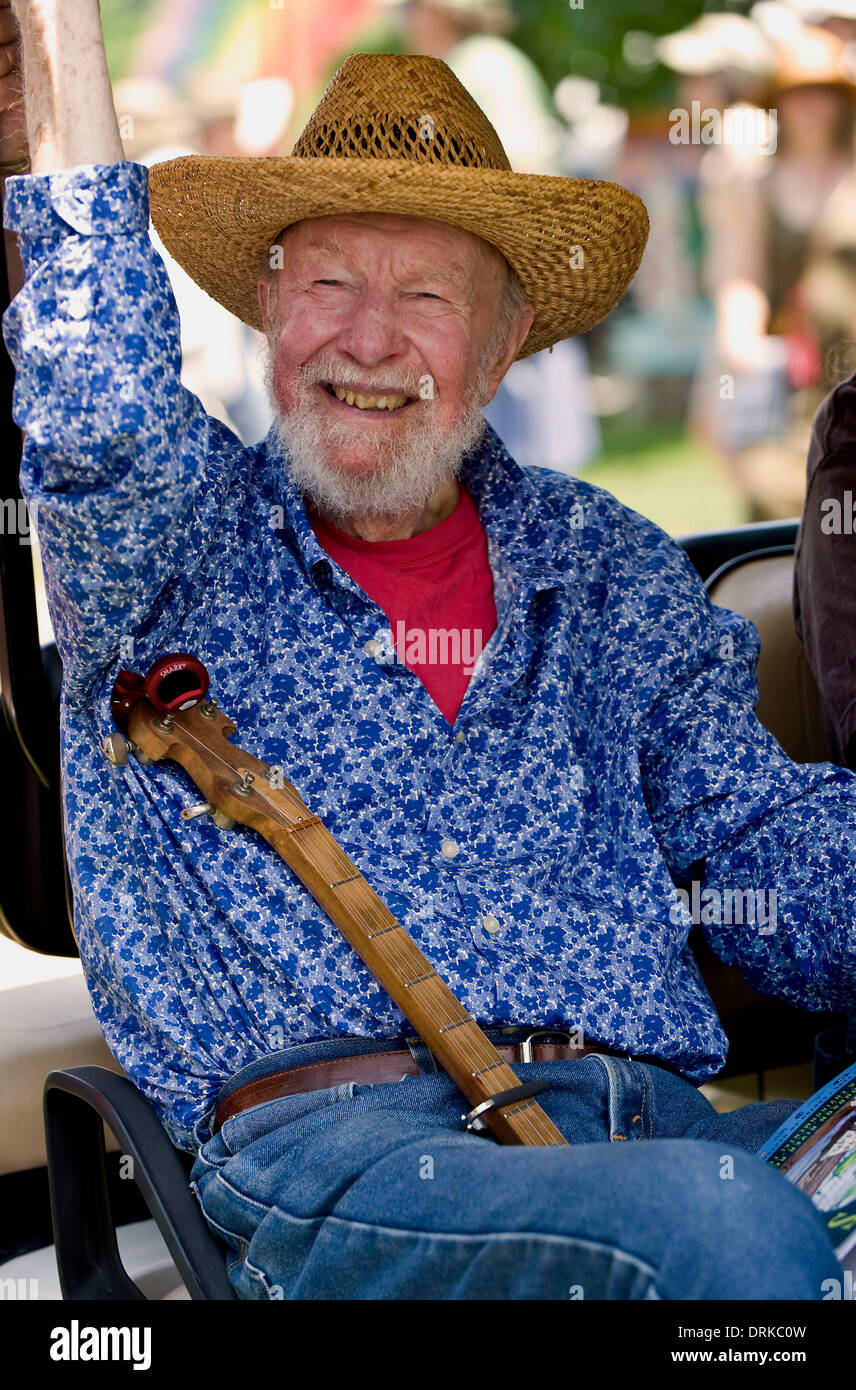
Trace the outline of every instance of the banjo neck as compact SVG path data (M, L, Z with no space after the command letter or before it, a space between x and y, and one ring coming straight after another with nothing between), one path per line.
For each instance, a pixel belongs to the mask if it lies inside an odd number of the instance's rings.
M317 816L306 805L295 788L272 767L228 741L237 728L211 699L164 716L145 699L139 699L128 715L128 732L134 749L144 762L166 758L180 764L199 788L218 824L226 830L238 822L260 833L298 877L374 975L473 1107L520 1086L520 1080ZM564 1136L530 1095L483 1111L483 1123L501 1143L535 1146L565 1145Z

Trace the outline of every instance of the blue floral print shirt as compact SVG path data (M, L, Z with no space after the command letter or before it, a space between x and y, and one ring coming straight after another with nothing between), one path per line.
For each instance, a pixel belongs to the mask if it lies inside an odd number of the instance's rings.
M190 1150L207 1137L215 1094L239 1068L293 1043L342 1036L391 1038L413 1030L275 851L250 829L222 832L207 818L182 822L179 811L203 799L177 764L111 766L101 748L111 730L110 691L119 668L144 669L169 650L194 651L211 671L212 689L239 729L233 741L283 769L480 1023L568 1027L621 1050L664 1060L697 1083L721 1069L727 1042L686 941L694 913L715 951L760 990L812 1009L856 1007L855 774L828 764L795 766L754 717L757 632L744 618L710 605L683 550L654 525L580 479L516 465L490 428L462 469L486 530L499 624L477 664L454 727L447 723L412 670L391 658L386 616L317 543L274 436L248 449L180 384L179 322L165 269L148 236L147 169L125 162L8 180L6 221L18 234L28 279L3 321L16 370L15 418L27 434L21 478L43 551L48 599L63 665L62 736L65 817L79 947L95 1011L113 1054L155 1105L175 1143Z

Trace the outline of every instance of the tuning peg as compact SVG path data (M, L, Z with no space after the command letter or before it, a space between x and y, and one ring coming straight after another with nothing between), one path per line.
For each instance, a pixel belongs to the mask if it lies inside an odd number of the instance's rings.
M241 795L247 796L252 794L252 790L255 779L253 774L247 769L238 769L240 780L232 785L232 790Z
M114 766L123 766L127 764L129 754L133 754L137 761L144 766L150 766L155 760L150 757L132 741L119 732L115 731L104 739L102 746L105 755Z
M115 731L104 739L102 747L106 758L115 766L123 766L127 763L129 753L132 747L131 743L119 731Z
M181 821L188 821L210 814L213 822L222 830L231 830L237 822L220 810L215 810L211 803L206 802L190 807L182 809L180 816Z

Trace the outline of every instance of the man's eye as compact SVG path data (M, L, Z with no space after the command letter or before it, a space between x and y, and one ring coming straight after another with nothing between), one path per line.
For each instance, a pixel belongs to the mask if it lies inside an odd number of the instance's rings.
M337 286L341 284L341 281L334 279L319 279L314 282L316 284L330 286Z

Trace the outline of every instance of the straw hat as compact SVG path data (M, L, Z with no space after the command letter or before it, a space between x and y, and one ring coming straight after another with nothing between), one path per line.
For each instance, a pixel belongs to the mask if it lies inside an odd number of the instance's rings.
M269 262L270 249L283 229L303 219L374 211L436 219L470 231L495 246L516 272L536 314L520 357L593 327L618 304L639 266L648 233L648 216L640 198L614 182L514 173L492 125L446 64L438 59L413 55L355 54L338 70L288 157L184 157L153 166L150 172L151 218L168 251L206 292L254 328L262 328L255 284Z

